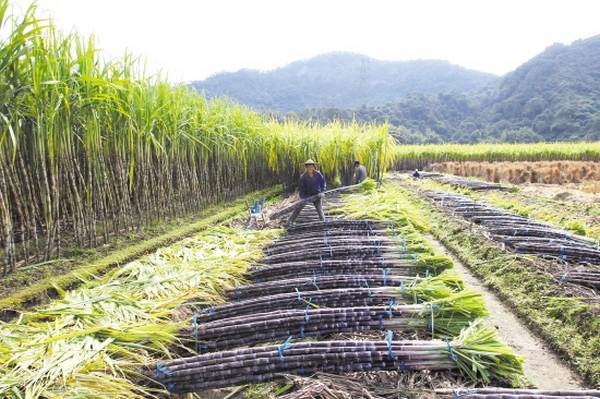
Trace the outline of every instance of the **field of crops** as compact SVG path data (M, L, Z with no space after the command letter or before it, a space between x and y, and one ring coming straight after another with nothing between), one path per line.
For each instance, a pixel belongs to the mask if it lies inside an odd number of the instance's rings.
M599 281L597 170L599 143L453 146L398 146L383 125L334 123L324 126L275 120L226 99L209 100L157 76L145 76L137 59L130 55L117 62L103 60L93 40L63 33L36 17L34 6L22 16L11 16L8 0L0 0L0 130L0 255L2 259L0 309L0 398L139 398L172 396L223 397L232 392L248 397L356 397L383 398L476 396L598 397L598 391L536 392L522 369L522 357L498 338L481 295L465 286L448 255L436 251L425 234L432 234L492 289L574 370L588 388L600 388ZM328 183L326 222L317 221L309 204L296 224L290 231L281 229L306 158L315 158ZM352 160L364 163L372 179L352 187ZM422 179L412 180L407 173L387 174L388 170L404 171L425 168ZM567 184L562 192L542 196L546 183ZM265 197L262 211L248 216L250 202Z

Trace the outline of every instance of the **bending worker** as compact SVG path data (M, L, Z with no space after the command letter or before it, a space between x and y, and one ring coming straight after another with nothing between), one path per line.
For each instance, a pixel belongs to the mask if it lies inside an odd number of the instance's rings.
M363 182L367 177L367 172L365 166L359 164L361 163L357 159L354 163L355 172L354 173L354 184L358 184Z
M305 199L313 203L317 212L318 216L321 221L325 221L321 200L323 198L326 187L326 183L325 179L321 173L315 169L315 162L310 159L305 162L306 171L300 176L298 189L300 198L304 200ZM294 222L306 204L306 201L302 201L294 210L287 221L287 226L292 227Z

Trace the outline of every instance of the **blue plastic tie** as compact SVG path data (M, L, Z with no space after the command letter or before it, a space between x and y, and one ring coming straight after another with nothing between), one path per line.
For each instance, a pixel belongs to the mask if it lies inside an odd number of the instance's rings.
M312 297L309 301L309 303L306 307L305 312L305 324L309 324L308 323L310 319L308 312L309 311L310 303L311 299L312 301Z
M195 340L195 347L196 353L198 350L198 343L197 324L197 313L198 312L194 311L193 320L193 332Z
M175 384L174 386L174 383L169 383L167 386L167 390L170 391L174 388Z
M562 258L563 260L567 260L568 256L567 255L563 255Z
M461 397L473 395L477 395L478 394L477 390L472 391L463 393L464 394L459 394L457 389L453 389L454 395L455 393L455 398L457 399Z
M158 381L162 383L162 381L160 377L160 373L161 373L171 377L172 373L170 370L163 369L164 365L163 363L157 363L156 376Z
M304 325L301 325L300 328L300 334L301 338L305 338L304 329Z
M367 296L370 297L371 297L371 292L370 288L366 279L363 279L363 282L364 280L366 286L368 289Z
M395 304L395 300L393 298L389 298L391 299L388 299L388 310L387 310L389 318L391 319L393 315L392 312L393 309L392 309Z
M459 362L458 361L458 357L457 359L456 353L455 355L452 349L452 346L450 342L447 337L446 335L445 337L444 337L449 349L449 352L450 356L455 363Z
M388 359L394 359L395 357L392 350L392 342L393 332L390 330L388 330L387 335L388 356Z
M418 260L415 254L411 254L411 255L415 262L418 261Z
M404 360L401 360L400 369L400 371L404 371L405 367L404 362Z
M561 281L565 281L566 278L569 272L568 268L564 274L563 276L562 274Z
M278 346L279 357L280 359L280 364L282 368L284 367L283 352L285 350L290 348L291 346L290 342L292 338L292 336L289 336L287 340L284 343L284 344Z
M209 313L209 316L211 320L214 320L214 315L212 310L213 306L214 305L210 305L210 307L202 310L203 313Z
M312 285L316 288L318 288L316 282L316 274L314 270L313 271L313 280Z
M379 326L381 332L383 329L383 316L381 315L379 315Z
M386 269L388 270L383 270L382 268L382 273L384 278L383 283L384 286L388 285L387 284L387 274L390 272L391 268Z
M236 298L238 302L242 302L241 301L239 294L238 289L240 286L240 284L238 284L235 289Z
M405 295L405 288L404 283L405 282L401 281L401 295L403 299Z
M259 267L260 266L256 266L255 272L256 270L255 281L256 283L260 283L260 281L258 277Z
M427 269L426 268L425 277L427 278L429 274L429 270Z
M302 301L300 293L298 289L299 288L295 288L295 289L297 293L297 299L299 303L302 303Z

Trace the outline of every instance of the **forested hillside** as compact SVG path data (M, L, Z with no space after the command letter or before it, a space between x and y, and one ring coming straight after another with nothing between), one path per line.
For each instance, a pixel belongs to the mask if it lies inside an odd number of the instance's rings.
M463 143L493 142L592 141L600 140L600 35L574 42L570 45L554 44L515 70L501 77L467 70L442 61L416 61L400 63L377 61L353 54L335 53L293 63L286 67L267 73L244 71L216 76L203 82L193 82L197 89L210 87L216 93L225 94L251 107L276 111L283 117L297 116L301 119L324 122L336 119L365 121L388 122L392 134L403 143L435 143L440 142Z
M364 104L375 106L404 97L410 93L417 92L434 94L451 91L470 92L498 79L496 75L466 69L448 62L436 60L396 61L380 61L358 54L342 52L334 52L295 62L283 67L267 72L252 70L243 70L232 73L222 73L202 81L192 82L192 86L199 91L205 91L208 96L227 96L259 110L274 110L284 115L290 112L298 113L307 108L318 107L357 107Z
M392 132L400 141L410 143L429 143L444 142L467 143L489 142L600 141L600 36L577 41L570 45L554 44L541 53L512 72L505 75L492 86L484 87L476 93L467 93L458 91L434 93L413 93L400 99L375 107L364 106L346 109L313 107L299 114L301 118L311 120L327 120L332 118L349 119L355 118L360 121L375 120L382 123L388 121Z

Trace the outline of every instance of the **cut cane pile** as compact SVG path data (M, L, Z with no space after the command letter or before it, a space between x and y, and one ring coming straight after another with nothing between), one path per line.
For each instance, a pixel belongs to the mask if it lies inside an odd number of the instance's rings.
M209 307L194 316L193 323L180 329L179 334L199 355L157 363L155 380L174 394L274 380L285 374L308 376L318 371L339 374L361 371L455 370L477 382L490 382L492 378L513 378L522 373L521 360L508 347L498 341L494 328L481 320L488 314L480 294L464 287L461 279L451 272L452 262L445 256L436 255L420 241L411 239L415 231L392 220L329 218L325 223L317 220L311 205L305 207L294 227L264 250L264 258L248 270L248 277L253 283L227 291L231 303ZM328 340L333 334L371 331L373 340ZM394 340L394 335L417 331L429 339ZM338 200L329 198L329 205L335 205Z

